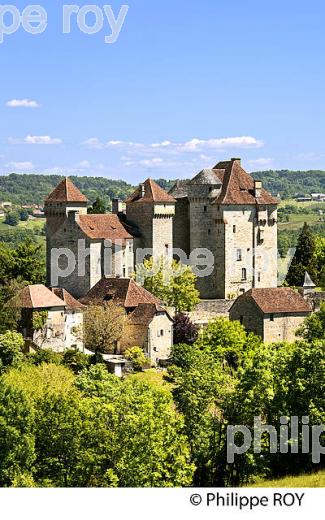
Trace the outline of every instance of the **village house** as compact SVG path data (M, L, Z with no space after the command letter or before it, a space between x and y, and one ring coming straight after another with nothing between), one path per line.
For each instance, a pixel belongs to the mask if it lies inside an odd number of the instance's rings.
M70 295L66 290L58 288L49 289L43 285L29 285L20 292L17 302L22 311L22 333L25 339L27 350L50 349L56 352L64 352L65 350L74 348L83 351L82 331L83 325L83 314L84 306Z
M123 335L119 343L119 351L123 354L129 347L138 346L142 347L146 355L153 365L165 361L169 357L172 345L173 337L173 321L169 314L162 306L161 301L131 279L123 278L104 278L97 283L81 301L85 305L102 305L110 301L123 308L126 312L127 320Z
M248 332L252 332L262 338L264 342L269 343L282 341L293 342L297 339L296 332L303 322L312 312L312 307L301 295L292 289L282 287L279 288L251 289L237 299L230 310L230 319L240 321L245 327Z

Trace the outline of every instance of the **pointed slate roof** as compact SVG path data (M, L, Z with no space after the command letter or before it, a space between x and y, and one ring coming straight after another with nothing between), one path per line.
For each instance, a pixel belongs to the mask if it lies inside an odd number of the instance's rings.
M176 202L175 199L156 183L156 182L149 178L143 184L144 191L144 195L141 197L141 185L137 188L133 194L125 201L126 203L139 202L139 203L144 202L152 202L171 203Z
M86 196L82 194L80 190L75 186L71 180L66 177L66 178L61 181L58 185L50 194L45 200L45 202L89 202Z
M22 308L37 309L45 309L55 307L64 307L66 306L65 302L44 285L40 284L38 285L30 285L24 288L20 293L20 303Z
M312 280L308 272L306 270L304 281L303 287L306 288L311 288L316 287L316 285Z

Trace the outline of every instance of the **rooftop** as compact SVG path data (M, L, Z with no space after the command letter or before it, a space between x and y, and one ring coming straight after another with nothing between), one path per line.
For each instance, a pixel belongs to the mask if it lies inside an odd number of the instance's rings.
M87 197L81 193L81 192L73 183L69 178L64 178L58 185L50 194L45 200L45 202L80 202L84 203L88 201Z
M175 198L181 198L195 196L209 197L214 204L250 204L261 204L265 205L272 204L277 204L279 201L263 188L261 189L258 198L256 196L254 179L242 168L240 159L232 159L229 161L220 162L211 169L206 169L199 172L191 181L178 181L170 192Z
M238 302L243 301L248 299L252 299L264 314L289 313L298 313L302 312L304 313L313 311L311 307L301 295L290 288L281 287L279 288L256 288L248 291L237 299L234 305Z
M20 293L20 303L23 308L36 309L45 309L55 307L64 307L66 306L65 302L61 299L49 289L40 283L39 285L30 285L24 288Z
M138 202L136 203L146 202L171 203L175 202L175 199L155 182L149 178L144 183L139 185L139 186L135 191L125 202L127 203Z
M101 239L112 240L110 241L133 239L132 235L126 230L117 215L109 214L100 214L96 215L80 215L78 219L78 224L81 230L91 239Z
M136 308L141 304L152 304L156 307L156 311L161 308L161 301L134 281L134 280L127 278L103 278L91 289L85 297L81 299L81 302L85 304L101 304L104 302L111 301L128 309Z

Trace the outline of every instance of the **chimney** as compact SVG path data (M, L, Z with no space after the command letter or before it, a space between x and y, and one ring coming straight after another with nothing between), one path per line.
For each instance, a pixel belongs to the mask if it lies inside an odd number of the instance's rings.
M143 198L145 195L145 185L142 183L140 183L139 186L139 190L140 198Z
M262 185L262 181L255 180L254 183L254 194L255 198L257 198L261 197Z
M235 161L239 163L240 166L241 164L241 158L231 158L231 162L235 162Z
M116 215L117 215L123 212L123 204L121 200L122 199L116 198L114 199L112 199L112 213Z

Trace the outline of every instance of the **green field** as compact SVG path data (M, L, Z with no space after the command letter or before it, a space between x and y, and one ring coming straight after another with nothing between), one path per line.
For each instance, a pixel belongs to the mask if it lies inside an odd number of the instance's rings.
M0 217L0 232L4 231L8 232L9 231L13 231L16 229L20 228L29 229L35 231L35 232L40 231L45 228L45 219L32 219L25 222L20 221L18 225L19 226L10 226L4 223L4 217Z
M250 484L246 487L257 487L280 488L302 488L325 487L325 471L322 471L311 474L298 476L288 476L280 479L270 480L260 480L252 484Z

